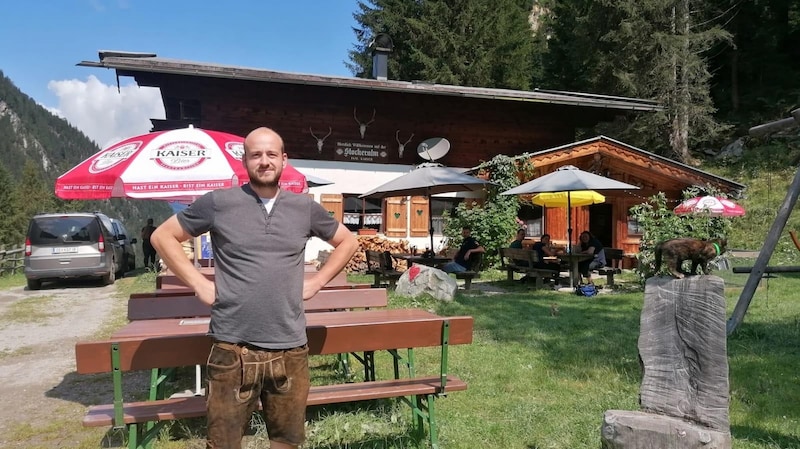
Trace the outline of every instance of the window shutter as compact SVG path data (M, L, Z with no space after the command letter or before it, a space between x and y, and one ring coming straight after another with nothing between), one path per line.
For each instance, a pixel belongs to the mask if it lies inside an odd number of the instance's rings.
M415 196L411 198L410 222L411 224L410 235L413 237L424 237L429 236L429 228L430 224L429 219L429 211L428 198L423 196Z
M343 218L343 198L341 194L321 194L320 204L321 204L323 208L327 210L337 221L342 222Z
M385 212L384 221L384 232L387 237L407 237L407 224L408 220L407 213L407 203L404 201L405 197L392 197L386 199L384 208Z

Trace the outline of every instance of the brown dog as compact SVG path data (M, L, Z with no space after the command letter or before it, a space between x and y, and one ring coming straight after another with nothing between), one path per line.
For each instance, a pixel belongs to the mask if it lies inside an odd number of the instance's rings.
M685 274L696 274L697 268L701 266L704 274L711 274L708 266L708 262L720 255L726 250L727 239L720 239L704 240L693 238L679 238L665 241L658 243L655 248L655 271L657 272L661 269L662 257L665 262L670 272L674 277L679 279L683 278ZM687 260L692 260L692 266L689 273L685 273L681 271L682 263Z

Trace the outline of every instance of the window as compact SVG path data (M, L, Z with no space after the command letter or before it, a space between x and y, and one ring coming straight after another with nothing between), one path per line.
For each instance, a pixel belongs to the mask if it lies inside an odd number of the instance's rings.
M164 100L165 106L165 114L167 119L177 120L201 119L201 106L199 100L193 99L168 98Z
M382 222L381 205L383 200L377 199L361 199L355 194L343 194L343 223L349 230L354 231L361 229L368 228L380 230Z
M627 231L629 235L643 235L644 232L643 228L635 217L629 215L627 218Z
M431 197L431 206L432 222L435 235L443 235L444 221L444 212L448 212L450 216L455 215L456 206L464 200L460 198L441 198Z
M523 204L518 213L518 217L524 224L526 231L526 237L539 237L544 233L543 228L543 209L541 206L527 205Z

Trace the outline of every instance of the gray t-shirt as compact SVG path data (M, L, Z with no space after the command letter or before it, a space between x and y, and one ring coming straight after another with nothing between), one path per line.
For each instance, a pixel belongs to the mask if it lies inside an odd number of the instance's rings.
M306 325L302 296L304 273L304 253L307 240L314 235L328 242L336 233L339 223L310 197L281 190L275 200L272 210L268 213L261 201L248 184L243 187L213 191L203 196L176 216L185 231L194 237L210 230L215 266L216 299L212 309L209 335L218 340L234 343L246 343L269 349L287 349L307 344Z

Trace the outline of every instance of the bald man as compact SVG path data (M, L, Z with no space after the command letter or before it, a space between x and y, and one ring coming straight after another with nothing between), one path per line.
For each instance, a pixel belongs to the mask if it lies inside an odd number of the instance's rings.
M235 188L212 191L166 221L152 234L151 241L171 271L195 291L199 299L212 305L209 333L214 342L208 359L207 378L207 448L239 448L251 414L261 402L272 449L296 448L305 441L304 427L306 403L309 387L308 351L303 301L312 297L346 265L358 247L355 236L309 196L280 190L278 182L287 160L282 139L274 130L261 127L250 132L244 142L243 164L249 176L249 184ZM215 280L211 281L201 274L183 252L181 242L209 231L215 259ZM304 280L304 253L306 242L313 236L328 242L334 249L327 262L312 279Z

